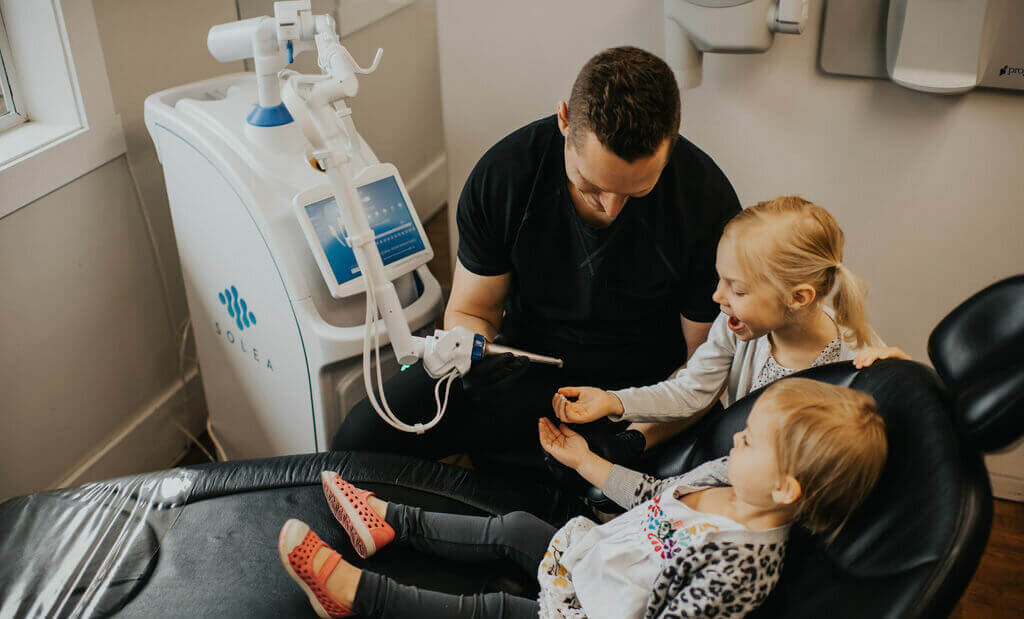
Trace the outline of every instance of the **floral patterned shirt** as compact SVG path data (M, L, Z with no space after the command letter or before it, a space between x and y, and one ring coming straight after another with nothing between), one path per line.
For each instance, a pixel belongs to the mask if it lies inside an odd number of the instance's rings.
M659 481L613 466L615 489L623 491L609 496L630 510L602 526L584 517L573 518L555 534L538 569L540 617L557 619L708 616L741 617L762 602L778 579L789 526L753 532L726 518L693 510L680 500L685 494L708 487L727 484L726 458L709 462L679 477Z

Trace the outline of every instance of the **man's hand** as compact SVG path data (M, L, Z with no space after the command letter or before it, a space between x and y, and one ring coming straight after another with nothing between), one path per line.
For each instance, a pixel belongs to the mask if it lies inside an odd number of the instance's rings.
M572 469L576 470L590 451L586 439L563 424L557 428L549 418L539 418L539 436L541 445L543 449L562 464Z
M478 395L502 390L511 386L525 374L529 368L529 359L522 356L516 356L511 353L504 353L497 355L491 355L472 363L470 370L462 379L464 389L471 395Z
M578 424L591 422L609 415L620 415L624 412L622 404L617 396L606 391L592 387L563 387L553 396L552 407L557 417L563 422Z
M885 359L889 358L911 360L909 355L897 347L867 347L860 351L853 360L854 367L861 369L870 366L876 359Z

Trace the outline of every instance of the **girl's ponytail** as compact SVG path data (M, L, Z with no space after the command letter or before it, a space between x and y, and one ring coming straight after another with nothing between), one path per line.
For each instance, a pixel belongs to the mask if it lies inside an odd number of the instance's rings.
M749 278L774 284L783 299L795 286L806 283L814 287L817 301L824 302L831 294L836 322L845 330L844 339L860 348L875 344L877 339L868 322L865 309L865 291L860 279L841 264L845 242L844 234L833 216L825 209L798 196L783 196L744 209L727 224L722 237L744 237L735 243L738 261Z
M832 302L835 312L835 317L838 324L851 332L845 338L855 344L857 349L872 345L874 339L873 332L868 321L864 305L865 293L862 280L840 262L834 266L835 274L834 296Z

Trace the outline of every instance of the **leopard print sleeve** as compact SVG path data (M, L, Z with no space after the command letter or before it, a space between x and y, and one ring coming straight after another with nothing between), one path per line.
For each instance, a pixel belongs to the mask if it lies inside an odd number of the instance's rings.
M643 474L614 464L602 488L603 493L610 499L625 509L630 509L656 496L663 487L674 478L661 480L649 475Z
M685 617L709 617L724 618L743 617L764 602L779 579L785 542L777 542L761 544L717 541L690 548L673 559L662 571L649 598L646 619L675 619Z
M728 485L727 456L703 464L682 475L661 479L634 471L618 465L613 466L602 488L603 493L610 499L626 509L630 509L656 496L672 485L682 485L700 487Z

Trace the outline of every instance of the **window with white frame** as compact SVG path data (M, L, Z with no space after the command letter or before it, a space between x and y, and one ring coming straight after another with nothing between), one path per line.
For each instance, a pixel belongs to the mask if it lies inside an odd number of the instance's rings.
M11 54L7 36L2 17L0 15L0 132L26 120L23 106L14 97L17 91Z
M1 72L4 114L0 118L0 217L1 218L126 152L121 121L115 111L91 0L0 0L0 44Z

